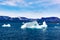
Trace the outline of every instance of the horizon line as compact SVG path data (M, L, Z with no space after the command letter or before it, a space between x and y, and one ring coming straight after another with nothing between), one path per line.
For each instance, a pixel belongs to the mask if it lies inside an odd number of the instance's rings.
M55 17L60 18L60 17L55 16L51 16L41 17L31 17L21 16L7 16L9 17L15 18L16 17L22 17L31 18L35 19L40 18L38 19L42 18L53 17ZM8 15L0 15L1 16L6 16Z

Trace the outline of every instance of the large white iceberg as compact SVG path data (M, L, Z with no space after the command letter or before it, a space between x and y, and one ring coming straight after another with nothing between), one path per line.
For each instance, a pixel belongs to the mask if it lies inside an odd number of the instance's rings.
M3 24L2 27L11 27L11 25L9 24Z
M33 22L24 23L21 27L23 29L28 28L32 28L41 29L45 28L43 29L47 28L47 25L45 21L44 21L42 25L39 25L37 21L33 21Z

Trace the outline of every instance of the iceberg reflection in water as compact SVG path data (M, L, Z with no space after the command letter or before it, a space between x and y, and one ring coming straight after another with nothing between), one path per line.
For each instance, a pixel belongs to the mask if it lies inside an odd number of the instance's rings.
M23 29L27 28L31 28L42 29L46 29L47 27L47 25L45 21L44 21L42 25L39 25L37 21L32 21L34 22L29 22L22 25L21 28Z

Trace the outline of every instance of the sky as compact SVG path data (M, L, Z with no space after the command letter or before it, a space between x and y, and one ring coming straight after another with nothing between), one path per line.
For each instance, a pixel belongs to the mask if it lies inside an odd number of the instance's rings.
M5 16L18 17L24 17L35 18L48 17L60 17L60 0L0 0L0 16Z

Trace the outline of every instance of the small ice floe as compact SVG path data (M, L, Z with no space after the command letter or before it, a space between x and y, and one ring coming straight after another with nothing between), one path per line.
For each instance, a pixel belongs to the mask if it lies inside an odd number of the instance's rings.
M11 27L11 25L9 24L3 24L2 27Z
M56 25L54 28L58 28Z
M58 26L60 23L57 23Z
M60 26L59 27L60 23L57 23L56 27L55 25L54 28L58 28L59 30Z
M47 25L45 21L44 21L42 25L39 25L37 21L33 21L33 22L24 23L21 27L21 29L30 28L42 29L45 30L47 27Z
M56 26L53 28L60 29L60 26Z

